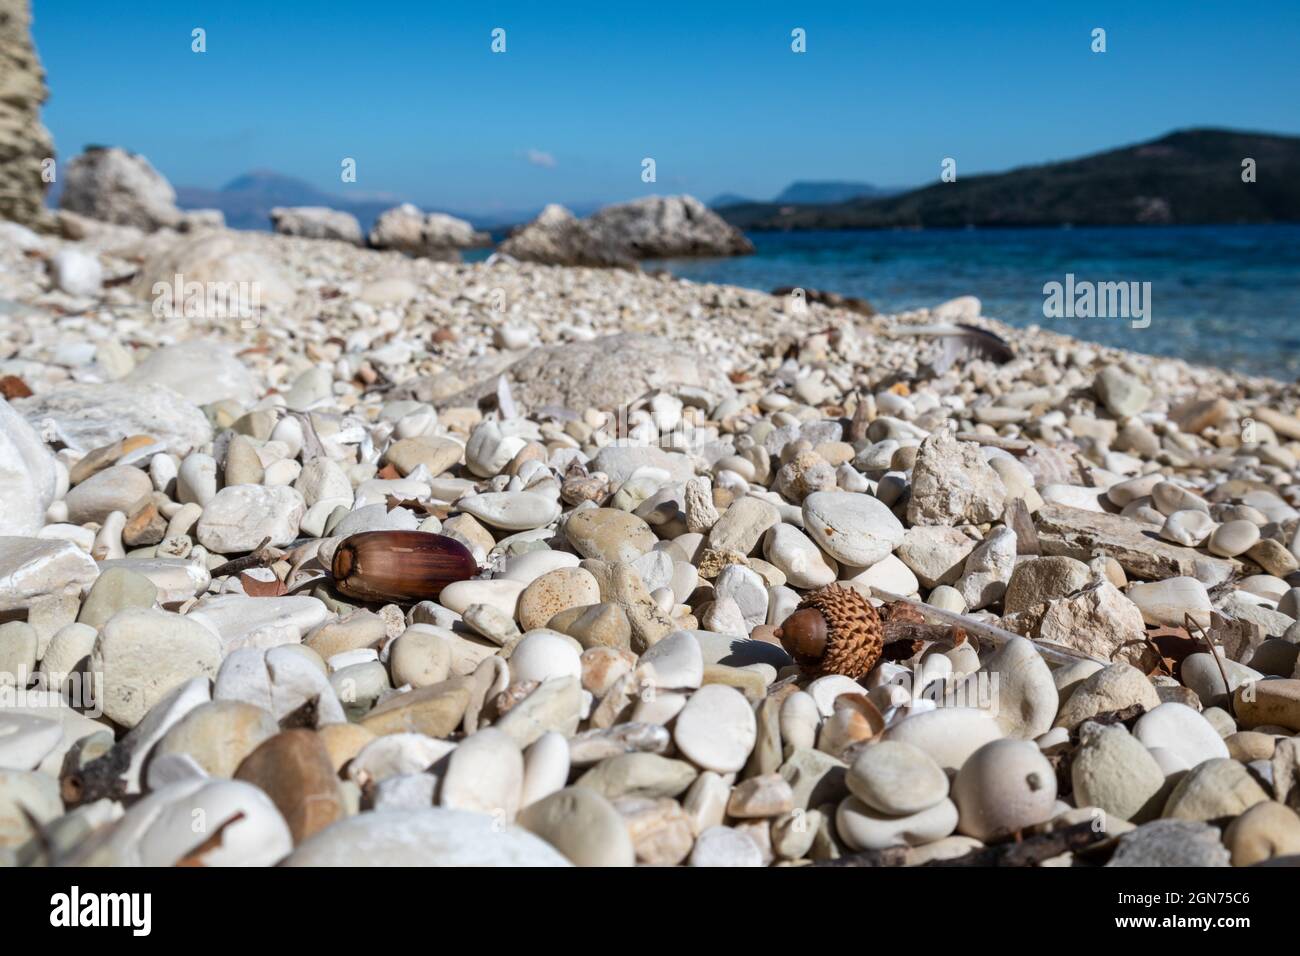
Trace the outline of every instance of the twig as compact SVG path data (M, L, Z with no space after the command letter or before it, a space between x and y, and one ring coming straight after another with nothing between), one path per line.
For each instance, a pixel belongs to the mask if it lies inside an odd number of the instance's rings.
M1067 852L1074 852L1085 849L1107 838L1105 833L1094 830L1093 823L1086 821L1046 833L1021 836L1014 840L978 848L956 858L933 860L920 864L918 868L986 867L1030 867ZM906 867L910 847L891 847L880 850L870 850L849 854L834 860L819 861L810 865L816 867Z
M921 866L929 868L950 867L1029 867L1065 853L1083 850L1107 838L1106 832L1095 830L1092 822L1086 821L1060 829L1023 838L1010 843L1002 843L976 849L963 856L950 859L929 861Z
M857 852L834 859L814 862L811 867L902 867L907 865L908 847L898 846L881 849Z
M1216 664L1224 684L1228 700L1227 712L1235 718L1235 712L1233 696L1233 688L1228 679L1224 665L1206 629L1193 619L1189 612L1184 612L1184 627L1191 636L1194 627L1202 640L1206 645L1212 658Z
M926 616L964 629L971 634L986 639L999 646L1009 641L1023 636L969 616L931 606L873 586L871 590L881 600L905 603L914 607ZM1107 666L1112 662L1052 643L1039 640L1029 641L1046 660L1059 664L1073 663L1080 660L1092 661Z
M281 555L268 547L271 537L265 537L254 551L245 556L228 561L211 570L210 577L215 578L237 573L254 568L266 567L278 560Z

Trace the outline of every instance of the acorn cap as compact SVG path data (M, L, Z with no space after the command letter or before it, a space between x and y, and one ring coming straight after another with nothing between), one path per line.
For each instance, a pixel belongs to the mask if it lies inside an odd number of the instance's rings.
M883 626L876 610L865 597L855 590L832 584L806 595L796 610L777 632L777 637L796 660L807 677L841 674L855 680L868 673L880 659L884 643ZM821 627L808 627L812 619L801 613L808 610L817 611L824 623L824 650L819 659L805 652L820 645L823 632Z

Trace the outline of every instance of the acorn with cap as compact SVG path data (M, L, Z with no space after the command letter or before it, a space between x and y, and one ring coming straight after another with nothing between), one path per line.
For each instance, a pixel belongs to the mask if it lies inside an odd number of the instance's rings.
M807 678L838 674L857 680L872 670L880 660L885 642L884 628L880 615L867 599L854 589L832 584L805 595L795 611L776 630L775 635Z

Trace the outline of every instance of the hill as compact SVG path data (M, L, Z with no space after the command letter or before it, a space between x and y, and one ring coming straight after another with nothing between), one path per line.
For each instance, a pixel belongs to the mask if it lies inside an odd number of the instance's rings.
M938 182L897 196L859 199L829 205L756 203L730 207L720 213L735 226L749 230L854 229L989 226L1270 223L1300 221L1300 137L1210 129L1176 131L1158 139L1068 161L1018 168L1005 173L962 177L951 183ZM1242 162L1246 157L1256 160L1256 182L1242 182Z
M896 194L901 190L881 188L868 183L836 181L796 181L790 185L771 201L775 204L796 204L813 205L839 203L861 198L880 198Z
M403 201L398 197L377 197L353 200L320 190L304 181L272 171L258 170L236 177L218 190L181 186L176 188L178 206L184 209L219 208L225 215L227 224L232 228L270 230L270 209L278 206L325 206L354 214L361 224L363 231L367 231L379 214Z

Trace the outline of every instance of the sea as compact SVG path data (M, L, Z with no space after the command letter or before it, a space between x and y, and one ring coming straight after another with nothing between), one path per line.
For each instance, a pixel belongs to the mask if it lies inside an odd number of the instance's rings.
M1098 343L1288 381L1300 379L1300 225L1265 226L1105 227L891 231L760 232L749 234L757 252L745 257L646 262L644 268L665 268L681 278L767 290L787 286L818 289L864 298L884 313L931 306L960 295L977 295L983 303L983 314L1017 327L1037 326ZM1129 303L1129 315L1083 316L1078 309L1052 308L1051 282L1073 291L1104 283L1135 283L1145 315L1136 315L1137 293Z

